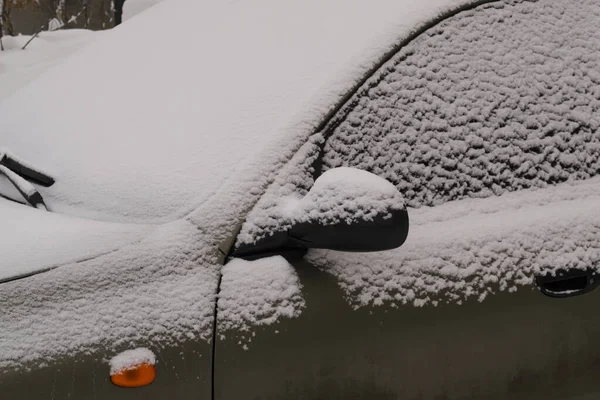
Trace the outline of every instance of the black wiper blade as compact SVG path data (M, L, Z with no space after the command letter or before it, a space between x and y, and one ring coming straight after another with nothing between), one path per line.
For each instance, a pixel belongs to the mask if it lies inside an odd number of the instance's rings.
M32 181L44 186L50 186L55 182L53 178L33 167L29 164L9 153L0 150L0 174L6 177L14 186L28 203L28 204L37 209L48 210L48 209L41 195L33 185L28 181Z
M17 174L26 179L43 186L48 187L54 184L55 180L50 176L35 168L29 163L21 159L10 153L0 149L0 165L3 165Z

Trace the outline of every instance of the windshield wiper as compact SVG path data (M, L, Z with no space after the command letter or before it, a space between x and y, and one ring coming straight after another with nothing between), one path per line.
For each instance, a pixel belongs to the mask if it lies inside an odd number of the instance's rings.
M52 177L40 171L26 162L6 151L0 150L0 175L4 175L15 187L27 202L32 207L44 210L48 210L41 195L31 182L47 187L51 186L55 182Z

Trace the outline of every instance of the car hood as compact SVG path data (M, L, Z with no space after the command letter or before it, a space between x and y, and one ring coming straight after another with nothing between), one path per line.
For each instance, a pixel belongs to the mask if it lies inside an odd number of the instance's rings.
M149 225L133 224L124 224L87 220L43 211L0 199L0 219L3 231L7 233L0 241L0 283L26 276L63 264L93 258L142 239L150 229Z
M250 167L247 163L277 137L297 135L312 129L341 98L389 49L418 25L457 5L470 2L458 0L380 0L365 2L349 2L338 0L224 2L220 1L173 0L159 4L100 37L72 57L0 103L0 147L4 147L52 175L56 180L54 186L40 190L51 210L73 216L119 222L169 222L196 209L236 173Z

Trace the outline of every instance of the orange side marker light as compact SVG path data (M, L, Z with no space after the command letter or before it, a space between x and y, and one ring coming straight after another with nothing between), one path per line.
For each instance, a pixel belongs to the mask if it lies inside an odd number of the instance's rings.
M155 368L156 358L153 352L146 348L136 348L138 349L127 350L117 355L110 360L110 370L111 382L116 385L121 387L132 388L144 386L153 382L156 377L156 372Z
M111 379L112 383L118 386L131 388L144 386L153 382L156 376L155 365L144 363L129 368L111 375Z

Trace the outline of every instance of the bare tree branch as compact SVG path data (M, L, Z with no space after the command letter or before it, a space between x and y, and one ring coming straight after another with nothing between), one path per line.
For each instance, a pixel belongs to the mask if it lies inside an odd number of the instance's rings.
M84 12L85 8L85 5L79 12L77 15L71 17L67 22L63 22L61 21L59 26L56 28L51 30L58 30L62 29L73 22L75 22L80 15ZM38 30L25 44L22 48L22 50L25 50L29 43L35 39L42 31L48 27L50 27L50 24L56 19L51 19Z
M3 29L4 23L3 25L4 13L4 0L0 0L0 51L4 51L4 48L2 40L3 34Z

